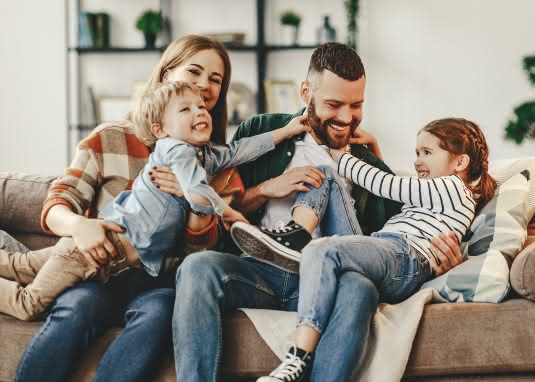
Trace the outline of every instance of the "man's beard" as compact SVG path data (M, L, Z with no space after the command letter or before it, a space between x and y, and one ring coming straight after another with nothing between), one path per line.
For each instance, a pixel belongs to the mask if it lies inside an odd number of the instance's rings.
M321 119L316 113L315 108L316 110L314 98L312 98L307 108L309 124L317 137L327 146L334 149L340 149L348 145L350 139L360 122L357 118L353 118L349 124L349 130L347 136L342 139L335 139L328 134L329 125L342 126L347 126L348 124L342 122L334 119L331 119L323 121Z

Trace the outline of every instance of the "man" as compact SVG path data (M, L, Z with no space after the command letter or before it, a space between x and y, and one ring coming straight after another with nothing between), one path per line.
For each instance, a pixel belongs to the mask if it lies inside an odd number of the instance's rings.
M281 127L289 123L309 123L312 133L284 141L273 151L252 163L241 166L239 170L247 191L241 203L241 209L254 224L260 222L269 226L279 223L285 224L291 219L290 210L296 192L309 190L306 184L318 187L324 175L314 167L320 165L335 167L335 163L328 153L328 148L341 148L347 145L361 120L366 76L363 65L355 51L343 44L328 43L315 50L312 56L306 80L302 82L300 94L307 107L304 116L279 114L256 116L242 123L234 139L255 135ZM242 307L296 311L297 305L299 275L258 261L252 258L208 251L189 256L178 270L176 280L177 290L173 320L173 337L178 381L216 381L221 356L222 313ZM337 298L330 321L319 342L310 376L310 381L346 381L358 365L372 317L379 301L379 295L374 283L364 283L349 272L340 277ZM393 202L376 197L353 185L352 194L362 230L366 235L380 228L388 218L399 210L399 206ZM450 238L443 236L437 241L436 254L442 263L433 270L439 275L461 261L459 247ZM388 172L389 168L366 147L353 145L352 154ZM351 302L357 300L366 302L357 307ZM328 226L319 234L328 235Z

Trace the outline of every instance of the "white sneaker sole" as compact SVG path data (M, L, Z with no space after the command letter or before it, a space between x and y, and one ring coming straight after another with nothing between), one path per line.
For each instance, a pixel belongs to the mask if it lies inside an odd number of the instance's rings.
M299 268L299 264L302 256L300 252L288 248L282 245L265 234L255 226L241 222L235 222L231 228L231 236L242 252L258 259L292 271L297 272Z

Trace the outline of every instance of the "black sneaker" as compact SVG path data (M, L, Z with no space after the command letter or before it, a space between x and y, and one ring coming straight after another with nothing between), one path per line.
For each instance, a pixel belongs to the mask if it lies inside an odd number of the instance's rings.
M231 228L231 234L234 241L243 252L258 259L275 265L294 272L298 271L301 258L301 251L311 240L311 235L300 225L291 220L287 225L279 229L270 229L263 227L259 228L253 225L241 222L234 223Z
M257 378L257 382L302 382L307 380L312 359L312 353L306 352L298 348L294 345L288 350L288 351L284 360L279 366L266 377Z

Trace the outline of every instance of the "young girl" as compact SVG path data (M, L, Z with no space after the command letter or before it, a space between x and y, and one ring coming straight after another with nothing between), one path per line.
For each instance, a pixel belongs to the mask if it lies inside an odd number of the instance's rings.
M195 228L195 220L207 214L221 216L227 224L237 221L247 221L241 214L225 203L209 184L210 177L215 173L254 159L270 151L282 140L303 132L307 127L297 123L251 138L245 138L229 145L214 145L209 142L212 132L212 121L198 88L186 82L168 82L148 91L141 99L133 117L137 127L145 130L145 134L139 132L140 137L152 137L155 148L142 172L135 180L131 190L120 193L115 200L101 211L106 221L117 224L126 230L121 234L111 231L107 232L108 237L118 250L118 255L107 264L96 269L78 250L60 251L49 259L41 268L32 283L24 287L11 281L0 279L0 311L28 321L44 311L50 302L67 288L82 280L97 279L103 282L132 266L142 266L151 276L157 276L164 265L163 260L177 253L189 211L193 213L188 222L189 228ZM160 191L151 181L151 172L156 164L170 166L181 185L187 185L184 190L185 200ZM27 259L26 263L32 263L32 259Z
M488 149L486 141L479 127L469 120L449 118L431 122L420 131L417 138L415 167L418 177L401 177L385 173L346 153L333 152L333 157L338 160L338 173L375 194L405 203L400 214L391 218L380 231L373 233L371 237L359 236L332 237L313 241L303 249L300 267L300 297L298 307L298 323L296 344L291 348L282 364L268 376L259 381L302 381L306 376L321 333L328 323L336 294L338 276L343 272L352 271L374 284L382 301L397 303L409 297L425 282L433 277L432 264L439 261L431 252L431 239L443 231L453 231L460 242L467 231L476 212L493 197L496 183L488 173ZM245 247L252 242L265 249L257 252L275 258L285 258L298 262L301 256L290 257L285 251L273 250L272 242L280 244L278 237L268 230L252 230L245 223L236 223L233 227L233 237L244 237L249 240L235 240ZM314 209L308 208L302 204L294 209L293 216L297 224L293 223L293 235L303 231L302 224L310 230L315 225L303 219L316 213ZM367 301L355 301L356 306L365 306ZM330 183L324 182L319 189L328 187ZM316 215L314 222L322 217Z

